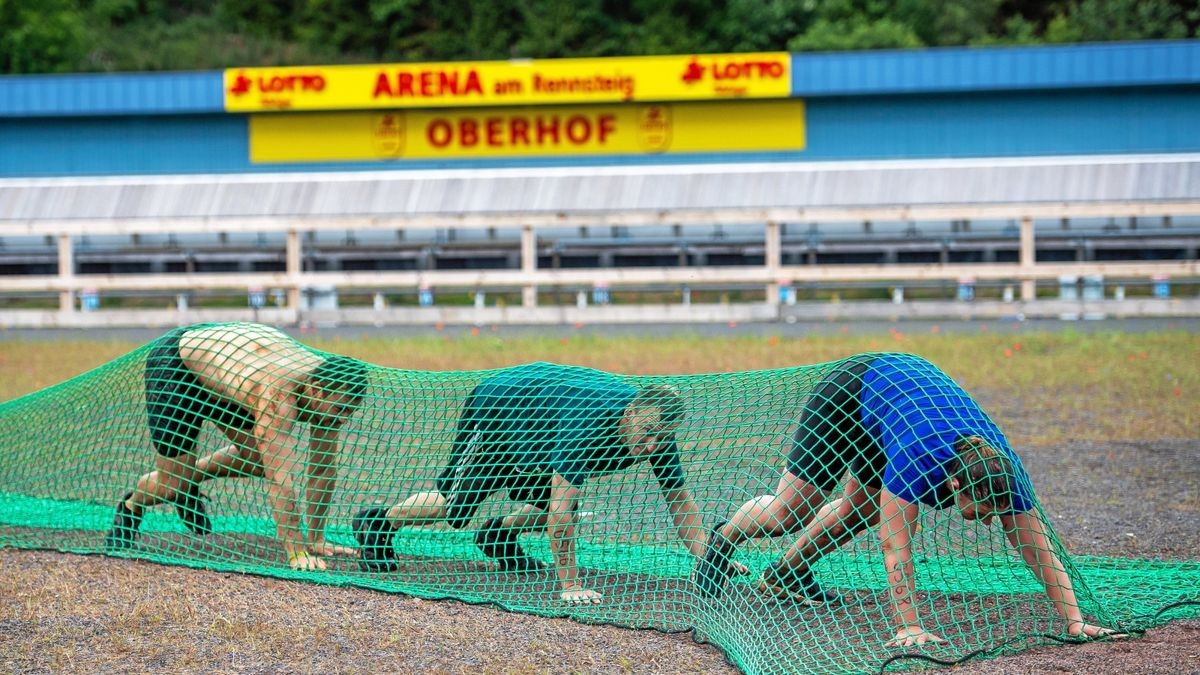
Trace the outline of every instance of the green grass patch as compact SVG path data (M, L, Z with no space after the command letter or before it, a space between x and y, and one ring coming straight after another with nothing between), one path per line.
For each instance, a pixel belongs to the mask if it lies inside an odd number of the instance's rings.
M919 335L896 329L881 335L711 337L685 334L666 337L597 336L583 332L567 337L507 337L487 329L448 329L433 337L310 340L313 347L356 357L386 367L435 371L490 369L533 361L548 361L589 366L613 372L636 374L686 374L758 370L818 363L865 351L905 351L925 356L948 372L979 398L1016 443L1055 443L1070 439L1105 440L1137 440L1193 437L1200 426L1200 340L1185 332L1143 333L1046 333L990 330L976 334L945 334L935 328ZM118 357L139 346L136 342L116 340L51 340L0 342L0 401L9 400L57 384ZM1007 419L1031 420L1019 427L1005 424Z

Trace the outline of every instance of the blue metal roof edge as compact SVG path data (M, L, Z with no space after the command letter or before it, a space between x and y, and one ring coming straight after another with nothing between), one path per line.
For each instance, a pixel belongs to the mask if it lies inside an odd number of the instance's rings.
M1200 84L1200 40L1190 40L1020 47L951 48L792 54L792 95L799 97L865 95L1035 89L1183 85Z
M224 111L222 71L200 71L196 72L175 72L9 76L0 77L0 117L95 116L219 113Z
M800 97L868 95L1064 88L1200 85L1200 40L1020 47L952 48L792 54L792 95ZM0 117L100 116L216 113L224 112L222 71L0 76Z

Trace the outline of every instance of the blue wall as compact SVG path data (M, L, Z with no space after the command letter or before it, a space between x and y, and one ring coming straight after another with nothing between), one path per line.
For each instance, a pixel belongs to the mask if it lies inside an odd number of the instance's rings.
M1019 92L978 94L967 96L929 95L905 97L865 97L812 99L808 104L809 137L804 159L923 158L1077 154L1114 154L1200 151L1200 87L1172 89L1082 90L1063 92Z
M815 54L794 54L792 60L792 95L804 97L912 93L1055 89L1200 84L1200 40L1043 46L893 50L877 50Z
M708 161L788 161L1130 153L1200 152L1200 86L1089 90L827 97L807 99L807 150L797 153L762 153L457 161L452 163L421 161L253 166L249 163L247 117L223 114L162 116L9 118L0 122L0 177L34 176L254 172L411 168L590 165Z
M250 166L247 116L224 114L221 72L0 77L0 177L351 170L704 162L842 160L1003 156L1200 152L1200 40L1063 46L912 50L792 55L792 94L806 101L808 147L803 152L485 160L378 162Z
M224 115L197 116L57 117L0 121L0 176L110 175L168 173L201 173L245 171L248 157L247 125L245 117Z
M72 116L184 114L220 112L223 108L223 77L220 71L199 72L49 75L0 77L0 117Z

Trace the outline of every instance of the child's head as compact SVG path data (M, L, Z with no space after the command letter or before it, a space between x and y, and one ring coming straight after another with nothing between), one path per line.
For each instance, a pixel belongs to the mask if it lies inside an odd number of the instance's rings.
M624 442L634 456L654 453L662 442L675 433L684 415L684 407L678 391L669 385L653 384L642 388L626 409L621 421L621 433Z
M330 356L311 375L299 402L299 407L312 418L320 418L325 423L342 420L360 403L368 384L367 367L363 362L343 356Z
M1006 454L996 449L985 439L979 436L963 436L955 443L955 456L948 468L948 478L964 517L970 520L979 519L989 523L991 514L1011 512L1013 497L1013 484L1015 473L1012 461Z

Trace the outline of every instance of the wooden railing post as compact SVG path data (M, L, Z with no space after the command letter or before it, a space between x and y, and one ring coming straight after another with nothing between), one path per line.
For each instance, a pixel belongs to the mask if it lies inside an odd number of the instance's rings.
M302 272L300 235L297 229L289 229L287 233L286 250L286 273L288 278L287 297L287 307L293 311L300 311L300 277Z
M58 276L62 284L59 291L59 311L69 313L74 311L74 293L69 284L73 280L74 272L73 243L70 234L58 234Z
M1036 263L1035 240L1033 219L1028 216L1023 216L1020 221L1020 236L1019 261L1021 272L1021 301L1030 302L1036 300L1036 283L1032 273Z
M532 225L523 225L521 232L521 269L523 274L532 276L536 272L537 262L536 231ZM537 284L527 284L522 287L522 307L537 307Z
M765 232L764 263L770 283L766 287L766 301L769 306L776 306L780 304L780 273L782 265L781 244L781 231L780 224L776 221L770 220L766 222Z

